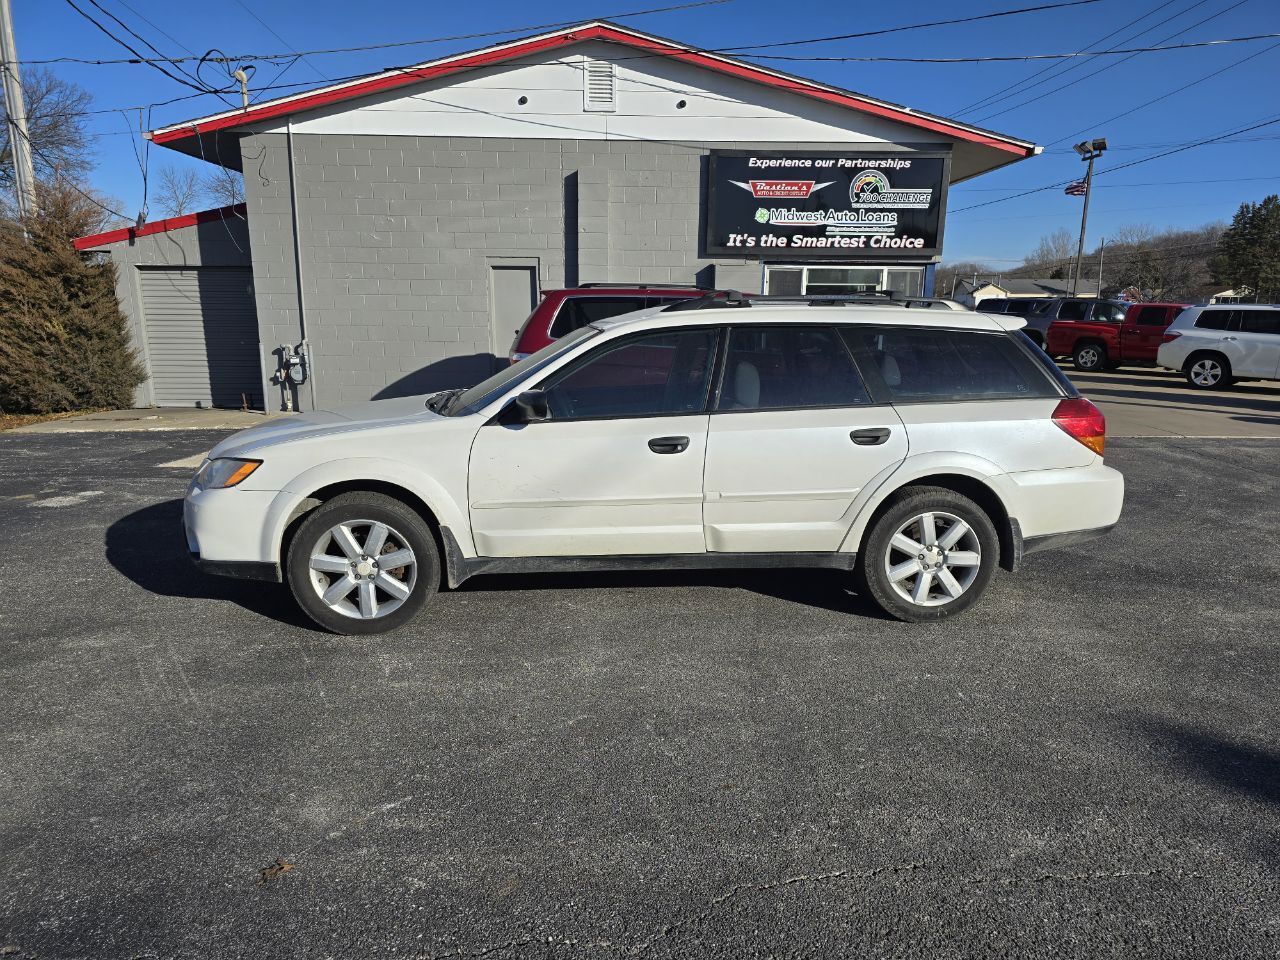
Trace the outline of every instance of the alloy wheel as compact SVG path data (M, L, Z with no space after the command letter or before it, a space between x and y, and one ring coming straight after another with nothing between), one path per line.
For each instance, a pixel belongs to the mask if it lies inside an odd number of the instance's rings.
M902 524L890 539L883 558L884 567L890 586L905 600L918 606L936 607L951 603L965 593L977 578L981 565L981 544L974 529L958 516L947 512L933 511L916 515Z
M1190 376L1195 384L1208 387L1214 386L1220 382L1223 376L1223 369L1219 362L1210 358L1202 358L1194 363L1190 369Z
M1085 347L1080 349L1077 356L1078 362L1081 367L1085 369L1093 369L1101 365L1101 357L1096 347Z
M320 536L310 551L308 564L311 583L322 602L336 613L356 619L375 619L392 614L412 593L417 579L417 559L407 540L394 528L385 523L369 520L350 520L331 527Z

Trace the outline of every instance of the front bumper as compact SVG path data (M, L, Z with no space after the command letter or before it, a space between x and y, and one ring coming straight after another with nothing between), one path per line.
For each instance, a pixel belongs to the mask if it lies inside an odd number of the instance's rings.
M188 550L202 570L222 575L247 576L242 572L229 572L243 569L260 571L253 579L280 579L278 551L269 534L274 528L273 506L280 496L279 492L239 489L204 489L193 483L188 490L183 506L183 521ZM276 572L270 577L261 574L272 569Z
M192 552L191 557L193 562L202 573L218 576L278 583L282 581L282 571L279 563L273 562L241 561L220 561L203 559L200 554Z

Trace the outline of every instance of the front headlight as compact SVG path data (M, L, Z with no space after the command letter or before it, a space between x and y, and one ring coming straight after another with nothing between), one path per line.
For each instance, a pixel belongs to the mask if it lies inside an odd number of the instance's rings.
M205 489L229 488L237 485L249 476L261 465L262 461L258 460L225 458L206 461L196 476L196 484Z

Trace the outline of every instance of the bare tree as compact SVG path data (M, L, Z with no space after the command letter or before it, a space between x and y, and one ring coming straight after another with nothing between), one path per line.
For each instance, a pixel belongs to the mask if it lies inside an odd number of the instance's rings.
M1022 265L1011 271L1009 275L1027 278L1065 277L1074 263L1076 247L1076 239L1069 230L1063 228L1042 237L1031 253L1026 256Z
M200 177L194 170L181 170L171 165L165 165L159 172L158 184L154 194L155 201L162 216L177 216L194 211L199 203L202 187Z
M243 178L240 172L222 167L216 167L202 175L200 182L206 200L211 206L220 207L241 203L245 200Z
M22 71L22 81L28 131L37 179L51 181L60 176L75 182L82 180L92 167L92 138L84 125L84 116L92 101L91 95L84 88L58 77L44 68L37 67ZM7 112L0 103L0 114L6 119L0 130L0 188L11 192L13 185L10 133Z

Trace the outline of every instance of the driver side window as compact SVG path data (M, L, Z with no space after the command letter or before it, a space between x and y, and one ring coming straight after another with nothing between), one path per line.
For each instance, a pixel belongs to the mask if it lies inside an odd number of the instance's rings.
M710 329L698 329L640 335L603 346L567 370L552 377L544 385L552 420L594 419L688 414L704 411L714 355L715 333Z

